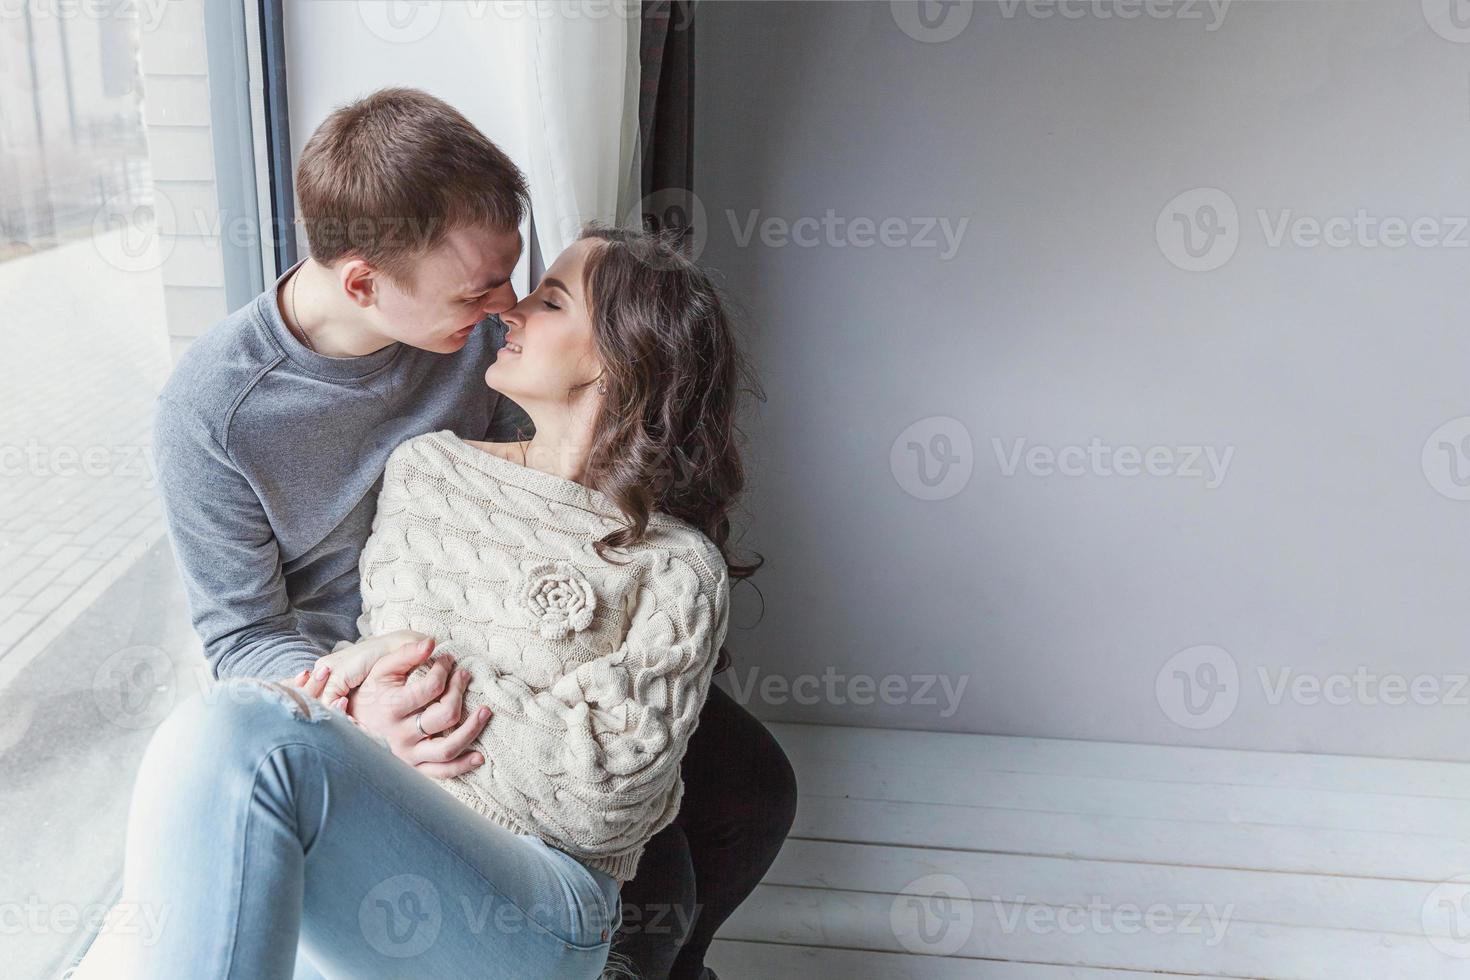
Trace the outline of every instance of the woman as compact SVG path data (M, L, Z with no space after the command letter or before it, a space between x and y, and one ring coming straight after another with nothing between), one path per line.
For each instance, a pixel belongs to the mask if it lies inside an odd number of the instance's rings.
M161 725L145 756L131 811L122 901L79 975L278 978L315 971L330 976L597 977L603 970L621 913L621 884L633 878L647 840L673 822L684 790L678 765L693 734L727 627L729 582L755 571L730 559L728 511L744 481L734 442L734 412L742 365L717 295L704 274L655 237L591 229L558 259L536 291L502 316L510 332L486 382L521 404L536 426L530 441L501 444L468 442L449 432L428 433L397 447L387 465L373 532L361 559L364 637L413 632L433 637L392 668L422 673L432 643L472 675L465 705L491 715L477 746L486 764L458 778L435 782L405 766L343 712L366 709L367 685L328 708L317 701L324 679L298 679L297 686L238 680L183 706ZM142 911L163 926L151 943L116 924ZM311 964L295 964L298 942Z

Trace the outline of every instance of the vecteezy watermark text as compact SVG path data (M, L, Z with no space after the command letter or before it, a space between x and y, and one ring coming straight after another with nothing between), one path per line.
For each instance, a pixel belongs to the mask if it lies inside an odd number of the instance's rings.
M1079 20L1084 19L1132 21L1140 18L1204 22L1206 34L1219 29L1233 0L889 0L893 21L905 34L920 42L934 44L952 40L964 32L978 6L998 7L1002 17L1007 20L1022 17L1038 20Z
M1411 215L1377 214L1364 207L1334 213L1306 214L1292 208L1256 208L1254 214L1263 245L1268 248L1334 252L1353 250L1470 249L1470 214L1425 214ZM1248 226L1232 196L1220 188L1197 187L1178 194L1167 203L1156 218L1155 237L1161 253L1172 265L1190 272L1211 272L1224 266L1233 257Z
M752 209L742 218L733 210L727 210L726 215L736 247L746 248L758 237L760 244L769 248L795 247L866 248L877 246L894 249L937 250L940 261L948 261L957 254L970 220L968 216L956 218L932 216L920 217L846 217L838 215L834 209L827 209L821 216L809 215L792 218L775 215L763 215L759 209Z
M1206 33L1217 31L1223 24L1233 0L995 0L1004 19L1011 19L1019 15L1037 19L1058 18L1068 20L1092 19L1129 21L1144 18L1156 20L1202 21Z
M1028 445L1026 438L1017 438L1008 446L1001 438L993 437L991 443L1002 476L1011 477L1023 470L1030 476L1101 477L1121 476L1127 478L1142 476L1201 479L1207 489L1216 489L1224 482L1235 450L1234 446L1191 445L1138 447L1129 445L1111 446L1094 436L1085 446L1078 444L1055 447L1040 444Z
M1242 673L1234 656L1222 647L1208 644L1190 647L1171 656L1158 671L1155 678L1156 700L1167 717L1179 726L1196 730L1213 729L1231 719L1244 695L1252 693L1251 677L1259 691L1259 701L1272 708L1288 704L1306 707L1462 708L1470 705L1470 673L1427 673L1409 674L1378 670L1361 663L1348 669L1325 672L1303 670L1287 665L1257 665L1252 673Z
M12 478L24 476L54 477L116 477L126 479L140 479L150 486L156 484L156 468L152 447L136 445L45 445L31 439L26 445L0 445L0 478Z
M1052 905L1036 903L1023 896L1015 896L1008 900L993 894L990 899L1003 933L1012 934L1020 930L1039 935L1134 935L1138 934L1202 936L1206 947L1218 946L1227 932L1234 909L1230 903L1221 908L1211 903L1153 903L1145 905L1106 902L1099 896L1091 896L1086 905Z
M949 718L956 712L970 678L968 674L955 676L940 674L887 675L878 678L865 674L843 675L830 665L820 674L803 674L792 677L770 673L761 677L760 667L753 666L746 670L744 681L736 669L729 671L733 695L742 706L749 703L754 696L767 705L782 705L793 702L802 705L866 706L874 704L939 707L939 718Z
M0 935L69 935L79 933L95 934L100 932L136 936L145 945L153 945L158 941L169 917L169 906L156 906L145 903L122 902L115 905L96 903L47 902L32 893L23 901L0 902Z
M28 15L34 22L80 20L102 21L107 19L136 21L143 32L157 29L171 2L178 0L0 0L0 21L20 19Z

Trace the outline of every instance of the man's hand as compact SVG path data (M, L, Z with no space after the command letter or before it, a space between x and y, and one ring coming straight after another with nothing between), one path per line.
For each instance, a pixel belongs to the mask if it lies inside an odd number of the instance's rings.
M348 713L365 729L384 738L395 755L431 778L448 779L471 771L484 763L483 755L468 749L490 721L491 711L484 707L466 716L464 712L464 695L470 679L469 671L455 668L452 656L436 657L426 674L417 678L408 676L428 660L435 643L430 637L412 642L402 643L372 663L364 680L346 696Z
M354 644L341 644L331 653L319 657L314 666L283 682L339 710L347 711L349 692L361 685L376 662L401 647L415 645L430 638L415 631L404 629L362 639Z
M338 701L364 683L371 669L379 660L402 647L414 645L431 638L414 630L402 629L376 636L363 638L357 643L345 646L339 644L337 650L318 659L318 667L326 663L330 669L330 676L318 697L326 703L335 707Z

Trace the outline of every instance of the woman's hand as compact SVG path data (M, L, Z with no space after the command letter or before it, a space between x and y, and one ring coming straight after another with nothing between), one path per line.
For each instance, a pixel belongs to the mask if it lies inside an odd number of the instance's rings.
M359 726L385 739L394 755L433 778L450 779L483 765L483 755L468 750L490 719L491 711L484 707L466 717L463 698L471 676L467 670L456 669L452 656L438 656L425 675L414 679L408 676L433 653L434 639L410 630L401 630L366 639L319 658L316 666L284 682L350 716Z
M452 656L438 656L422 677L408 676L429 658L435 643L430 637L400 645L372 663L365 680L346 696L348 713L365 729L384 738L393 754L432 778L449 779L471 771L484 763L483 755L469 749L491 719L490 709L483 707L465 716L464 697L470 678L468 670L456 669ZM328 686L311 675L310 683Z

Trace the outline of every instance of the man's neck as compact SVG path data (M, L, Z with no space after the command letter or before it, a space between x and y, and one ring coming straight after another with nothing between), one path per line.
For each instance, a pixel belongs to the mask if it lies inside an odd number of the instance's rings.
M373 353L395 342L370 328L364 321L362 310L345 295L334 272L308 257L281 289L278 298L283 317L299 339L305 338L304 343L321 355L341 358L358 357Z

